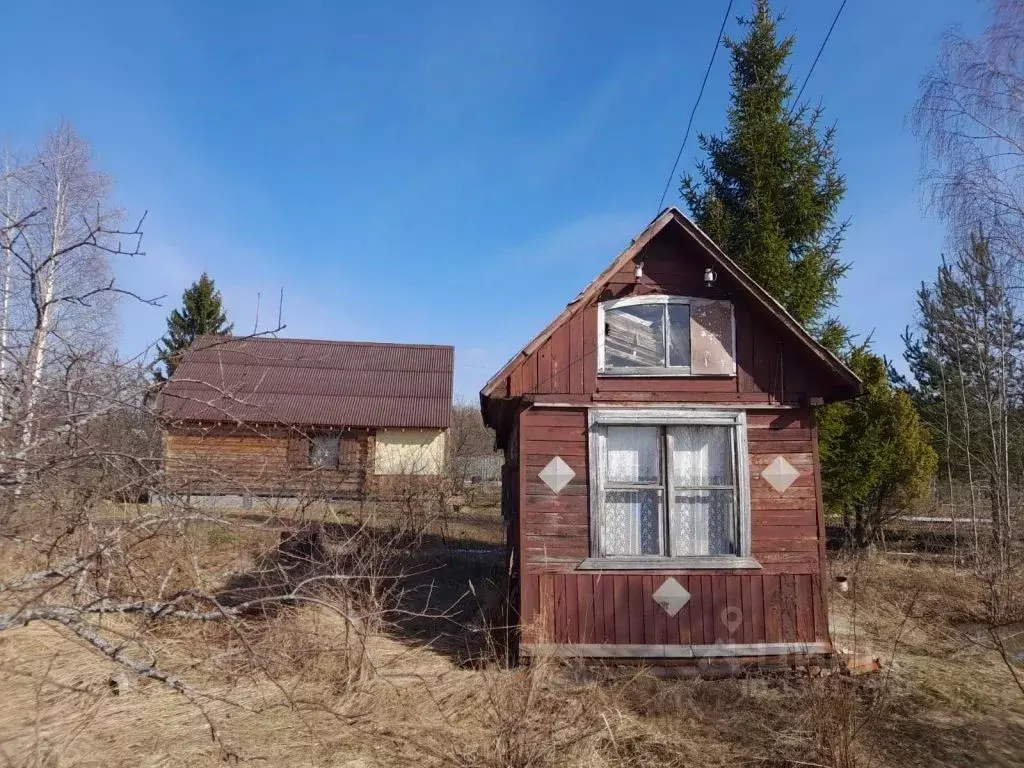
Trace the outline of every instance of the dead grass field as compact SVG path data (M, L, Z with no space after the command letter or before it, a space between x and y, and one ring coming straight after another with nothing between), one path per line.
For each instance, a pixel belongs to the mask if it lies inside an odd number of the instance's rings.
M501 540L500 524L491 510L469 510L461 521L424 539L397 605L416 607L415 616L396 615L378 629L361 633L324 606L286 606L261 618L230 623L171 620L143 625L128 617L110 617L106 626L110 633L145 633L163 668L172 669L199 692L196 702L151 680L115 696L108 681L117 669L61 630L39 623L0 634L0 764L15 766L218 766L226 764L273 766L806 766L1016 766L1024 762L1024 698L999 655L959 628L983 617L982 592L970 577L936 565L907 564L879 557L831 561L832 571L853 577L853 590L829 596L836 644L883 659L883 673L868 676L812 678L799 671L734 680L665 680L641 668L585 668L541 662L529 668L507 668L486 621L496 614L493 593L500 588L501 557L481 551ZM250 512L237 511L240 524L199 528L177 546L202 562L206 573L228 575L243 572L278 542L286 520L252 519ZM13 568L18 553L4 550L0 565ZM420 609L431 604L456 609L434 613ZM354 521L344 512L330 519L342 525Z

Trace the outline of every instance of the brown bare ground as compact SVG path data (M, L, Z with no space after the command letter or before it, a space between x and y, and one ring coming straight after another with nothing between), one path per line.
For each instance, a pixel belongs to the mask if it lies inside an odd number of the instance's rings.
M238 623L169 621L144 628L162 666L178 673L201 694L195 703L156 682L140 682L115 696L108 680L118 669L60 630L38 623L0 634L0 763L15 766L219 766L227 764L278 766L719 766L862 766L1019 765L1024 759L1024 699L998 654L957 627L984 618L983 593L970 577L936 565L907 564L880 557L832 561L832 571L852 577L853 590L829 596L836 644L882 658L883 673L859 678L812 678L804 671L720 681L660 679L647 670L578 668L542 661L529 668L506 668L483 630L491 570L451 553L447 567L427 571L440 596L453 601L473 581L468 605L440 643L436 622L409 632L396 622L363 638L333 611L320 607L286 607L263 618ZM276 541L279 521L266 527L211 527L188 542L210 573L239 571ZM501 539L495 516L467 523L467 548ZM132 619L117 616L106 624L111 633L143 631ZM5 551L0 563L9 568L17 553Z

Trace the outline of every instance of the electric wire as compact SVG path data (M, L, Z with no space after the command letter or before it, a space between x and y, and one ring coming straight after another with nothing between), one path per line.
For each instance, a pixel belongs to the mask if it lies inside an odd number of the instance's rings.
M789 114L791 116L796 108L805 89L826 46L847 3L847 0L842 0L825 37L820 46L808 72L795 99L792 104Z
M709 74L715 61L734 0L729 0L720 28L712 54L704 74L703 80L696 100L691 111L684 136L663 191L658 205L657 212L661 211L670 186L677 170L679 162L687 142L695 116L709 78Z

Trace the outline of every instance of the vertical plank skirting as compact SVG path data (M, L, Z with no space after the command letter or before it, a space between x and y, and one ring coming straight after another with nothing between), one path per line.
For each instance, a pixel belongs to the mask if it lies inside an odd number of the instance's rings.
M634 645L638 646L791 643L828 642L828 635L820 596L821 582L817 574L751 574L671 575L692 597L675 616L669 616L652 596L669 574L656 573L588 572L526 574L522 581L522 606L524 625L524 642L541 642L541 634L555 644L612 645Z

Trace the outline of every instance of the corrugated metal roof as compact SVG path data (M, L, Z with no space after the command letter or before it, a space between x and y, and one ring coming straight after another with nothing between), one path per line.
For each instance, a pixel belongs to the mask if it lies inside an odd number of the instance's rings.
M234 421L314 426L446 428L450 423L454 348L442 346L263 338L216 338L203 340L186 353L160 395L160 415L171 421L227 422Z

